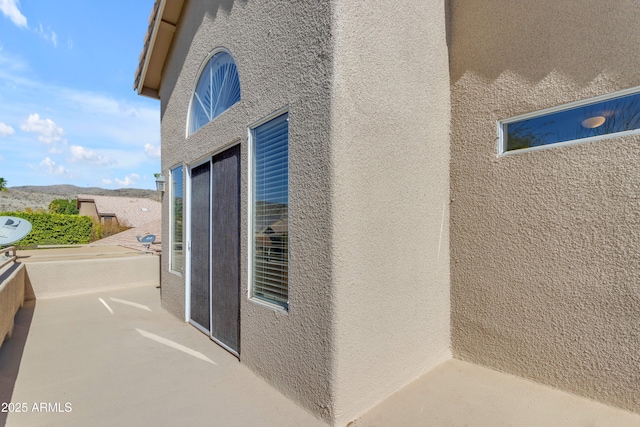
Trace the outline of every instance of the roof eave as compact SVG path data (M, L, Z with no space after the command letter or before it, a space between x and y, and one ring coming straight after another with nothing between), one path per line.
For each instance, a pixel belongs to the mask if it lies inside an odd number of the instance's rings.
M149 25L135 78L134 87L138 94L156 99L160 98L159 92L162 72L165 64L184 2L184 0L156 0L149 21Z

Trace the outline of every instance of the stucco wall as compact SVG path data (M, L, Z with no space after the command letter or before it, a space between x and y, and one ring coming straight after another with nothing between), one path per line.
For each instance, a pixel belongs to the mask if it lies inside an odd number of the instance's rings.
M335 52L332 119L333 213L334 330L335 336L334 386L337 424L342 426L436 365L450 358L449 247L449 131L450 114L448 56L445 34L445 10L443 0L380 2L365 1L335 2L334 19Z
M82 201L80 202L79 213L77 213L81 216L88 216L92 218L97 221L99 218L97 210L97 208L94 201Z
M640 3L633 0L610 2L587 0L581 2L505 0L486 2L451 0L450 43L452 98L451 181L451 253L453 348L455 357L529 378L631 410L640 411L640 326L640 291L638 287L640 272L640 173L640 137L632 136L497 157L496 120L640 85L640 68L637 63L640 46Z
M241 144L242 192L242 254L241 263L242 279L240 360L302 405L327 420L332 418L330 379L332 339L330 333L332 312L331 305L329 170L330 87L331 61L330 25L331 13L328 1L309 2L255 1L186 1L170 56L165 66L161 88L162 114L163 174L168 177L170 168L180 164L190 165L232 144ZM288 105L289 110L290 142L289 162L290 172L289 240L290 248L289 284L290 308L288 313L279 312L247 300L247 128L253 123ZM235 59L241 82L241 101L186 140L185 135L188 107L200 67L214 49L225 47ZM168 257L164 257L162 293L164 305L184 318L184 279L167 271ZM163 239L163 253L169 254L169 239ZM165 196L164 212L167 219L169 198ZM163 234L169 235L168 221L164 221Z
M160 283L159 274L159 257L152 255L142 255L130 257L111 257L92 259L80 259L49 261L26 261L25 292L25 299L44 299L102 291L121 288L141 286L156 286Z

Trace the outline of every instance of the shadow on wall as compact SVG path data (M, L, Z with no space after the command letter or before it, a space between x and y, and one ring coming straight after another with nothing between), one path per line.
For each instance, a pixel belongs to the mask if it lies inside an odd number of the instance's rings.
M450 0L448 6L447 34L450 51L451 80L453 85L468 71L492 80L500 76L507 69L531 81L540 81L552 70L572 78L579 84L586 84L603 73L609 75L617 70L639 70L634 65L640 52L640 28L637 24L637 18L640 14L640 3L636 0L621 0L614 3L597 0L584 0L579 2L508 0L483 1L469 0ZM639 79L637 71L636 76L620 75L630 82Z
M219 0L215 6L214 4L214 9L209 11L210 16L213 20L217 15L218 11L221 9L228 14L232 9L235 3L240 3L245 6L249 0Z
M489 2L450 0L449 41L452 104L451 153L451 283L452 345L454 357L500 370L636 412L640 411L637 317L640 312L640 299L632 295L628 284L638 282L637 246L637 202L639 146L636 135L498 158L497 120L638 85L640 74L638 65L640 1L622 0L614 3L589 0L578 2L495 0Z

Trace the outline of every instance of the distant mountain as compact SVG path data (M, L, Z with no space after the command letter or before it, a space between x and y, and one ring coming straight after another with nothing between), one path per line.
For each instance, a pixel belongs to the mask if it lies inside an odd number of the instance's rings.
M29 208L33 210L42 209L46 210L51 202L56 199L74 199L79 194L85 194L109 196L126 197L147 198L155 200L159 199L158 191L143 189L125 188L113 190L104 189L96 187L79 187L72 185L51 185L49 186L24 186L8 187L8 191L4 192L0 192L0 212L6 212L23 211Z
M157 191L144 189L126 188L112 190L95 187L80 187L72 185L51 185L47 186L23 186L9 187L7 190L12 191L14 190L24 192L61 195L66 195L73 199L79 194L85 194L109 196L131 197L146 198L151 198L157 200L158 196Z

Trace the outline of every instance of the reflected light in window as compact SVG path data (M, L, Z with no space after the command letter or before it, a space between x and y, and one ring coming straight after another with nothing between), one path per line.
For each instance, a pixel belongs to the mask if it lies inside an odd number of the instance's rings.
M592 129L596 128L604 124L606 120L605 117L601 116L596 116L585 119L582 123L581 123L583 127L587 128Z

